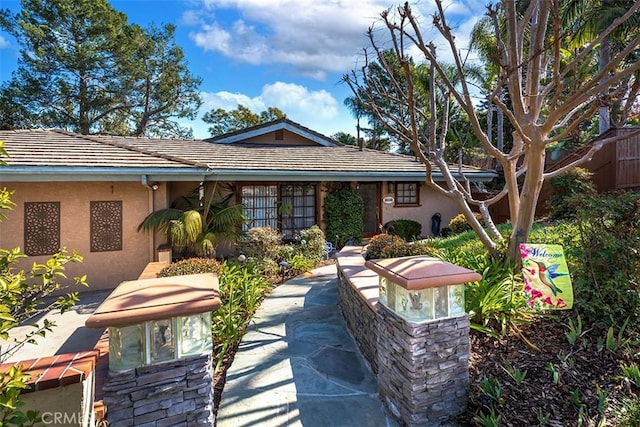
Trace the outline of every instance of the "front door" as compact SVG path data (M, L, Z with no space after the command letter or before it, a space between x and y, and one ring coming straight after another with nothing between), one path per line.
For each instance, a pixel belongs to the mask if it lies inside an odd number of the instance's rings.
M380 206L379 202L380 198L379 185L378 183L358 183L356 187L357 194L360 194L364 202L364 228L363 233L364 237L370 237L374 235L379 234Z

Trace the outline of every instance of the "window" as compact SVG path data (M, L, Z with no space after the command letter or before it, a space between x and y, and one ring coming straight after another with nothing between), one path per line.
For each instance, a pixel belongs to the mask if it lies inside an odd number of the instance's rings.
M244 214L249 220L249 224L245 224L245 229L252 227L269 227L277 229L277 204L278 198L276 185L250 185L248 186L242 186L241 196L244 207Z
M90 251L95 252L118 251L122 250L122 201L92 201L90 204Z
M419 183L396 183L395 188L395 206L419 206Z
M60 249L60 202L24 202L24 241L25 253L32 256L39 255L52 255Z
M297 231L312 227L316 222L315 208L316 202L315 186L311 185L281 185L280 189L281 199L281 231L284 235L285 239L292 239Z
M252 227L263 227L267 226L281 231L286 239L292 239L297 231L311 227L316 223L316 186L312 184L285 184L279 185L267 184L265 185L243 185L240 192L245 216L249 219L249 223L245 225L245 230Z

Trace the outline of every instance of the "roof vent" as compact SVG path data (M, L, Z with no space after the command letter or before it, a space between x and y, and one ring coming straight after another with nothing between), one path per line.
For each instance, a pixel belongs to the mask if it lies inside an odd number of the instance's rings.
M281 141L284 140L284 133L283 129L280 129L275 131L275 140Z

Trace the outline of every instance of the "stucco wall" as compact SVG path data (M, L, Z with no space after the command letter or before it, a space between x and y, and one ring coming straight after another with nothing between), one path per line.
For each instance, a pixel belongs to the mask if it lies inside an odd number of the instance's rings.
M7 188L15 190L12 200L16 205L12 211L8 212L7 219L0 224L0 247L5 248L21 247L24 251L24 202L60 202L60 243L70 251L74 248L85 258L81 264L68 265L66 273L69 278L86 273L90 289L103 289L116 287L122 281L136 279L147 263L154 260L155 248L159 243L150 232L137 232L137 227L155 205L156 210L164 203L165 185L154 191L137 182L80 182L76 183L6 183ZM122 251L97 252L90 252L90 201L122 201L122 220L123 232ZM32 262L44 262L49 256L36 256L27 258L22 268L30 266Z
M420 206L401 207L397 207L392 204L388 204L382 203L382 225L390 221L397 219L411 219L422 223L422 237L432 236L431 229L431 217L436 213L441 213L441 229L448 226L449 221L459 213L459 211L455 204L448 198L421 184L420 191ZM388 193L388 187L386 184L382 186L383 191L382 198L389 196L393 197L394 193Z

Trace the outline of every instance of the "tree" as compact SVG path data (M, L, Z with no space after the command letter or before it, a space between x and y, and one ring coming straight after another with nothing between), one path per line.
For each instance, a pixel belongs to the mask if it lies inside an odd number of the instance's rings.
M34 263L29 271L17 269L15 263L26 256L17 248L0 250L0 324L0 337L4 341L0 353L0 363L6 361L9 356L15 353L26 343L37 343L38 336L44 336L55 328L55 323L45 319L41 323L37 319L39 314L53 310L68 311L78 300L77 291L56 297L52 295L68 287L64 283L66 279L64 272L65 264L81 262L83 258L75 252L69 255L64 248L52 255L50 259L42 263ZM19 410L21 403L19 395L24 388L29 377L18 368L13 368L6 372L0 372L0 425L20 425L38 420L38 416L31 411L24 413ZM5 212L13 207L10 197L14 193L3 187L0 191L0 222L6 217ZM11 330L21 324L28 324L34 328L24 337L18 338L11 335ZM86 276L74 278L75 284L86 286ZM6 156L6 151L2 148L3 144L0 140L0 156ZM6 165L0 159L0 167Z
M597 45L634 15L640 6L640 2L636 2L596 36L572 52L566 50L568 35L562 30L560 2L537 0L526 2L506 0L487 7L487 15L493 24L499 71L488 99L499 108L514 130L510 147L500 151L488 137L480 123L464 58L457 46L441 0L437 0L433 24L453 58L457 80L451 80L446 69L438 60L436 43L425 41L419 24L408 3L398 7L395 14L389 9L381 15L395 53L402 66L401 80L395 76L396 70L386 62L385 52L376 39L373 27L368 31L377 67L382 66L389 77L390 87L381 86L369 66L375 62L368 56L363 67L344 77L355 95L365 104L400 138L407 142L426 167L427 174L426 185L453 200L488 250L495 257L499 256L498 243L503 240L491 218L488 206L507 196L513 229L508 241L507 257L514 260L519 259L519 244L527 240L533 223L537 201L544 180L585 162L604 145L621 137L606 138L598 142L581 158L551 173L544 171L546 148L564 139L598 111L600 94L606 90L617 91L640 70L640 63L627 60L637 52L640 36L629 38L627 46L614 56L603 69L578 82L573 70L595 60ZM446 161L449 108L437 108L436 97L439 91L444 103L455 103L468 117L471 128L486 154L503 167L505 183L501 191L485 201L474 198L471 186L460 169L450 168ZM426 102L419 102L413 63L408 53L410 49L419 52L429 70L429 96ZM483 228L472 212L473 205L480 211L487 227ZM433 169L440 170L445 181L437 183L432 178ZM503 102L500 93L507 93L510 104ZM385 108L389 102L395 102L394 109Z
M192 117L200 104L197 88L200 80L189 75L181 49L173 42L173 27L153 28L146 31L135 25L129 25L125 15L113 9L106 0L22 0L22 10L15 16L6 17L2 21L3 26L16 37L21 46L21 55L18 66L11 79L0 88L3 105L0 110L2 126L39 127L58 127L85 134L100 132L131 135L184 133L171 118L176 117Z
M181 255L194 255L208 257L215 256L217 245L225 238L235 239L241 231L241 226L245 219L242 204L231 204L232 193L222 196L216 183L208 192L203 183L191 196L181 197L169 208L156 211L149 214L138 227L138 230L154 230L167 233L170 239L174 252Z
M286 118L286 114L275 107L270 107L266 110L258 114L254 113L248 108L239 103L235 110L229 111L219 108L205 113L202 119L205 123L213 125L208 129L212 136L216 136L235 131L240 130L279 119Z

